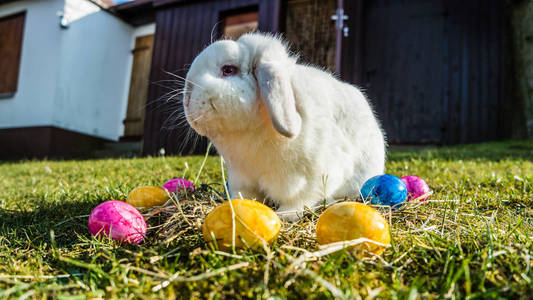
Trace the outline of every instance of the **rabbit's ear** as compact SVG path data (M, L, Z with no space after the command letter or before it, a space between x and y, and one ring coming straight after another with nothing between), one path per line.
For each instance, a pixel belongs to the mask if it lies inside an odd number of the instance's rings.
M255 70L255 74L260 92L260 96L264 102L269 114L272 123L275 129L281 134L289 138L296 137L300 132L302 124L301 117L297 111L289 72L287 70L287 66L283 64L284 59L280 61L272 60L272 57L266 58L264 54L256 63Z

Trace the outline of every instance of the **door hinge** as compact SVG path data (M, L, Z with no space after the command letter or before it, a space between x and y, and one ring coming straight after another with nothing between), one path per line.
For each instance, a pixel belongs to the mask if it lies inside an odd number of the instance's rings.
M338 8L336 12L336 14L331 16L331 20L337 21L336 22L336 29L343 32L343 36L346 37L348 36L349 32L349 28L346 26L344 26L344 21L347 20L348 20L348 15L345 15L344 12L343 8Z

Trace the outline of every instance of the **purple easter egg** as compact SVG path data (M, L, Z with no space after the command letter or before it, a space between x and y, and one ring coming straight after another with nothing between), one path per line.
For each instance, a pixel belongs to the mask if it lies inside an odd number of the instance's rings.
M185 179L181 178L176 178L168 181L164 184L163 183L163 188L167 189L170 192L168 193L183 192L188 189L194 191L195 189L194 184L191 182Z
M428 199L431 191L429 187L426 182L422 179L416 176L405 176L401 178L405 184L407 188L408 194L408 201L416 199L425 195L428 196L418 199L419 201L424 201Z
M99 237L103 235L107 236L116 241L135 244L139 244L143 241L147 228L146 223L142 215L131 205L122 201L113 201L105 201L94 208L89 217L88 225L90 233L94 236Z

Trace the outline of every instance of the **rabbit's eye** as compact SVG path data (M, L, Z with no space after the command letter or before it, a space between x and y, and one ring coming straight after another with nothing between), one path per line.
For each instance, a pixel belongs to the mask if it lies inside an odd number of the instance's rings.
M238 73L238 69L236 66L230 65L224 65L221 69L222 72L222 76L226 77L227 76L232 76L237 74Z

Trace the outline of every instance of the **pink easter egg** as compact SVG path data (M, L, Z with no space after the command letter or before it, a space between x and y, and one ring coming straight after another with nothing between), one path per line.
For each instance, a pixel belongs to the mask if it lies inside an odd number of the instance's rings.
M147 228L146 223L142 215L131 205L122 201L113 201L105 201L94 208L89 217L88 225L90 233L94 236L99 237L103 235L108 236L112 239L121 242L139 244L143 241Z
M408 201L413 200L426 195L428 195L424 197L417 200L424 201L428 199L431 191L429 187L426 182L422 179L416 176L405 176L401 178L405 184L407 188L408 194Z
M194 184L191 182L185 179L181 178L176 178L168 181L164 184L163 183L163 188L167 189L170 192L168 193L183 192L188 189L194 191L195 189Z

